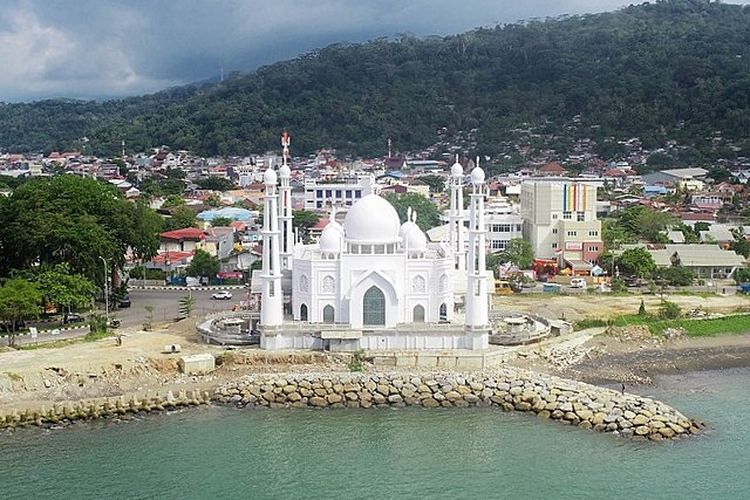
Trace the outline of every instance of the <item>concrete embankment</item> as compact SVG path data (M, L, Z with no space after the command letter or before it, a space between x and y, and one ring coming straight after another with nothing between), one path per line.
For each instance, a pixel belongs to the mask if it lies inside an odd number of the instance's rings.
M212 403L249 407L290 408L364 408L420 406L425 408L446 407L497 407L506 411L529 412L542 418L601 432L617 433L622 436L656 441L683 437L700 432L700 426L669 406L651 399L552 376L518 370L502 369L490 372L461 374L455 373L317 373L247 375L221 385L209 392L194 391L143 398L113 398L74 403L58 403L52 407L0 415L0 429L30 426L47 426L65 424L75 421L117 417L169 410Z
M655 400L556 377L517 370L500 370L492 372L464 374L443 373L425 374L291 374L248 376L218 388L213 395L214 401L241 406L264 406L274 408L340 408L403 407L407 406L444 407L494 406L507 411L531 412L541 418L549 419L595 431L617 433L623 436L657 441L676 438L700 432L699 426L671 407Z
M196 391L182 391L176 397L170 392L163 396L158 395L151 397L139 398L133 397L107 398L77 402L54 403L51 408L42 407L37 410L28 409L22 412L15 411L5 415L0 415L0 429L10 429L29 426L51 426L68 424L77 421L93 420L103 418L114 418L145 413L158 412L207 404L212 402L209 392Z

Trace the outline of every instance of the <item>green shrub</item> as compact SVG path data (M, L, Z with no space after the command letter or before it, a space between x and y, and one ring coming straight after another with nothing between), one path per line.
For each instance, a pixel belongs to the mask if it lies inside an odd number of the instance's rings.
M167 273L160 269L145 269L145 279L150 280L162 280L162 281L166 279ZM129 275L131 279L138 280L144 279L144 270L143 266L136 266L129 271Z
M365 352L361 349L354 352L351 359L348 364L348 368L350 372L361 372L363 369L364 353Z
M666 320L672 320L677 319L681 317L682 313L681 309L679 305L674 302L663 300L659 307L658 318Z
M623 292L627 291L627 288L623 280L619 278L614 278L612 281L611 288L612 292Z

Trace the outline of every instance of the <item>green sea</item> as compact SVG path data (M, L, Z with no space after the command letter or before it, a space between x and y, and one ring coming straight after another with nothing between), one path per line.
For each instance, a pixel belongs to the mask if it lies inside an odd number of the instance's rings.
M54 430L26 429L0 435L0 499L87 499L326 498L389 499L398 498L663 499L750 499L750 370L740 369L660 378L657 387L639 389L710 423L711 431L698 438L665 444L634 442L539 420L527 414L506 414L494 409L257 410L226 408L204 408L124 422L103 421Z

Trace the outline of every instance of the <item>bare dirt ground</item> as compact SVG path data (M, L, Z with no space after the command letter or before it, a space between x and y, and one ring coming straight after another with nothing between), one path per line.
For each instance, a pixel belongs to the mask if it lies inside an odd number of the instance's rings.
M651 384L655 375L750 366L750 334L697 338L685 337L673 339L656 338L646 331L642 331L637 327L630 327L614 333L601 328L576 332L570 339L523 347L506 361L509 365L600 385L619 385Z
M537 314L552 319L564 318L570 322L586 318L606 318L618 315L637 313L642 298L648 310L656 310L662 300L660 296L650 295L620 295L579 293L570 295L548 294L523 294L495 297L494 309L501 310L503 309ZM734 312L743 309L750 309L750 299L744 295L665 295L667 300L677 303L685 312L699 308L709 312L722 313Z
M56 402L85 400L109 397L163 394L170 390L176 393L182 390L208 389L224 381L249 372L276 372L288 370L293 364L296 371L324 367L341 367L341 359L317 353L295 355L267 353L256 349L229 351L224 348L199 343L195 331L195 321L187 320L148 332L123 329L123 346L117 346L113 337L93 342L78 342L63 346L17 351L8 348L0 352L0 415L13 409L38 408L45 404L49 407ZM181 356L207 352L214 354L222 365L211 374L199 377L185 376L179 372L177 361ZM182 353L168 354L162 352L166 345L180 344Z
M641 327L607 330L600 328L579 332L539 345L525 346L506 362L511 365L593 383L615 385L650 384L654 375L750 366L750 334L699 338L683 337L665 339L652 336L647 329ZM537 314L549 318L563 318L569 321L591 318L605 319L624 314L636 314L643 298L647 310L656 311L662 297L651 295L607 295L595 294L551 295L518 295L495 298L495 307ZM677 295L666 295L667 300L677 303L685 312L698 309L711 313L728 313L749 310L750 299L743 295Z

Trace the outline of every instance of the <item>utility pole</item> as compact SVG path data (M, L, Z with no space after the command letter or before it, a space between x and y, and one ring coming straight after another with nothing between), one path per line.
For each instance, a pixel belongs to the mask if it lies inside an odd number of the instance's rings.
M106 324L109 325L109 293L108 272L108 268L106 260L101 256L98 257L103 261L104 269L104 284L105 306L105 316Z

